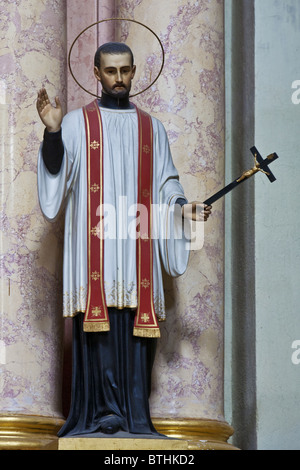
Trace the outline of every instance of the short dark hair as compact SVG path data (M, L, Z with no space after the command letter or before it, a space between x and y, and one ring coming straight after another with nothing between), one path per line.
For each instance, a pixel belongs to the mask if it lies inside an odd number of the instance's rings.
M101 54L112 54L129 53L131 57L131 64L133 67L134 61L134 57L132 51L126 44L117 42L109 42L100 46L97 50L95 54L94 61L94 65L98 68L100 68Z

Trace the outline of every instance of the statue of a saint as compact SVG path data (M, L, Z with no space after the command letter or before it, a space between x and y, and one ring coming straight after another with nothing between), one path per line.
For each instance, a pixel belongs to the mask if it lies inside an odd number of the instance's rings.
M178 276L185 272L189 256L185 234L180 237L174 237L175 230L183 232L182 217L177 218L172 208L178 203L185 218L206 220L212 209L199 203L188 203L172 160L166 133L162 123L137 109L128 98L136 68L131 50L123 43L107 43L99 48L95 55L94 75L102 84L102 97L86 107L69 113L63 117L59 97L55 98L56 104L52 107L45 89L38 91L37 108L40 118L46 127L38 158L38 187L40 206L45 217L53 222L64 207L65 213L64 264L63 272L64 296L63 313L65 317L73 317L73 360L72 397L70 413L58 436L67 436L98 432L113 434L120 429L135 434L157 434L151 420L148 401L151 388L151 374L159 328L155 321L165 319L165 313L162 268L172 276ZM158 219L155 237L141 229L143 210L138 205L145 204L147 214L155 205ZM145 219L153 223L152 215ZM93 225L96 216L99 224ZM113 224L113 230L108 229L109 224ZM138 306L144 302L143 309Z

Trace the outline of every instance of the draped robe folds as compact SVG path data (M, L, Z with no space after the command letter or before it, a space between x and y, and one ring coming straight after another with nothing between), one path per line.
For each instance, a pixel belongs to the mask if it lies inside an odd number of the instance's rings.
M104 204L106 210L104 220L106 230L104 246L104 281L106 302L107 306L119 309L137 307L136 262L136 240L132 233L136 228L137 178L138 156L138 123L135 109L121 110L101 109L104 139ZM58 175L52 175L44 165L41 147L38 163L38 190L40 205L44 215L49 221L54 221L63 207L65 207L64 261L63 266L63 316L72 318L78 312L84 312L86 307L87 281L87 196L86 143L84 119L82 109L71 112L65 116L62 126L62 135L65 151L62 165ZM189 257L189 248L181 218L176 216L173 206L178 198L185 198L183 190L173 163L165 130L161 122L152 117L153 129L153 201L156 217L155 230L153 242L153 293L156 315L160 321L166 319L162 273L162 265L168 274L175 277L185 273Z
M114 414L120 417L121 428L130 432L155 433L146 403L150 390L150 378L155 340L146 338L136 338L130 341L119 336L120 347L118 352L122 367L127 369L126 375L132 375L132 382L120 384L120 377L125 372L113 369L119 361L110 361L112 369L105 363L117 348L113 341L107 347L108 335L116 335L116 331L124 331L124 335L131 335L134 313L138 305L136 263L136 228L138 156L139 133L136 109L117 110L100 107L103 128L104 204L104 284L106 305L113 319L113 331L101 333L83 333L80 312L85 312L87 292L87 178L85 125L82 109L72 111L64 117L62 125L62 136L64 147L64 158L59 172L54 175L47 170L42 157L42 144L40 148L38 162L38 193L41 210L48 221L55 221L61 211L65 210L64 254L63 273L63 317L74 317L73 342L73 379L71 412L61 435L95 432L100 415ZM153 139L153 165L152 202L154 206L153 259L153 299L155 311L159 322L166 319L162 269L175 278L185 272L189 257L189 241L186 237L181 217L173 210L177 199L186 199L171 157L167 135L161 122L152 117ZM134 404L138 399L141 404L141 414L146 416L142 424L127 410L135 408ZM93 377L98 371L105 378L97 380L97 388L111 387L112 394L94 390L96 381ZM140 375L132 372L145 369L149 371ZM129 346L133 351L131 355L125 354ZM97 364L94 371L90 371L95 360ZM79 369L89 364L87 372ZM127 389L126 393L119 393L123 387ZM106 369L106 378L102 373Z

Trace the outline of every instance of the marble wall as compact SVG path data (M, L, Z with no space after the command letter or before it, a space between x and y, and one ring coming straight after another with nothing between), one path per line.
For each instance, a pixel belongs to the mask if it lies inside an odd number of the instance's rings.
M118 16L132 18L145 24L155 31L161 40L165 50L165 65L162 75L152 88L134 99L136 103L162 121L168 133L173 158L189 200L203 200L224 186L224 56L223 1L200 1L174 0L170 2L151 0L151 9L147 0L118 0ZM162 325L162 339L159 343L155 364L153 389L151 397L151 415L158 418L194 418L223 420L223 322L224 222L223 201L214 205L213 215L205 227L205 242L202 250L191 253L188 271L178 280L165 279L165 286L168 315L166 323ZM138 92L154 75L160 61L160 50L155 39L148 39L148 33L138 25L129 24L120 35L132 48L136 57L137 67L143 69L132 92Z
M62 331L61 308L61 279L62 227L60 223L51 226L43 218L38 203L36 173L38 147L43 135L43 126L37 116L35 102L38 89L44 84L52 97L60 89L65 96L65 72L66 58L65 35L65 2L54 0L19 0L1 2L0 74L0 147L1 151L0 174L1 219L0 224L0 303L0 414L15 413L30 415L61 416L61 349Z
M202 1L175 0L168 2L151 0L151 9L148 0L125 0L97 2L90 0L88 9L76 15L76 1L68 4L68 38L74 38L88 25L104 18L117 17L134 19L150 27L161 39L165 52L165 66L159 79L148 91L132 99L135 103L161 120L166 127L174 160L187 196L191 200L204 200L224 185L224 89L223 0ZM224 224L223 202L215 204L213 215L206 226L204 248L200 251L191 253L190 262L186 274L177 280L165 279L165 286L168 315L167 323L161 325L162 339L159 343L154 371L151 401L151 414L157 418L194 418L223 420L223 318ZM95 94L96 85L92 76L93 55L98 40L98 45L114 38L127 43L133 50L137 67L132 94L137 93L149 85L159 71L161 63L161 49L155 37L141 26L130 22L110 22L85 32L85 45L82 40L72 55L72 65L81 84ZM69 89L68 104L72 109L93 99L71 82ZM82 69L82 59L87 67Z
M70 63L72 72L77 80L84 88L92 93L96 94L100 94L99 83L95 80L93 71L94 63L94 55L99 45L106 42L115 40L115 22L105 22L97 26L88 29L82 34L80 34L85 28L102 19L115 17L116 12L115 1L109 0L102 0L98 2L94 0L88 0L84 2L77 0L67 0L67 41L68 51L72 48L70 56ZM74 80L69 72L67 79L67 105L69 111L81 107L94 99L94 97L83 91ZM78 35L81 36L75 41Z
M1 374L0 379L1 413L8 410L49 415L59 412L59 387L54 386L59 374L60 311L61 267L61 223L51 226L43 220L38 205L36 190L36 152L42 136L42 127L37 118L34 103L37 89L43 84L47 86L51 98L59 94L67 111L93 100L69 79L66 93L65 72L67 49L79 32L90 23L113 15L132 18L146 24L159 35L165 50L165 67L161 76L152 88L132 101L161 120L166 127L174 160L189 200L203 200L224 185L224 168L223 0L173 0L169 2L142 0L94 1L21 0L5 3L0 56L1 74L1 147L4 157L1 162L1 291L0 358ZM152 415L157 418L188 418L223 420L223 203L217 203L206 227L204 248L192 253L187 273L177 280L165 279L168 320L162 327L162 339L159 344L155 367L151 405ZM132 46L138 69L133 93L138 92L153 79L159 69L161 58L159 44L141 27L130 23L114 30L109 23L87 33L89 42L80 41L74 50L74 71L92 89L96 90L92 75L95 46L115 36ZM82 52L87 53L83 66Z

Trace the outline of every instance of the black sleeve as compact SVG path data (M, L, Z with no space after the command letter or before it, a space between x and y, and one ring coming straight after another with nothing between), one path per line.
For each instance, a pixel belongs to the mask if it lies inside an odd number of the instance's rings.
M48 170L51 174L57 174L60 170L63 158L64 152L64 147L62 139L61 130L57 131L59 132L49 133L46 128L44 132L44 137L42 150L42 154L45 165Z
M187 204L186 200L182 198L178 198L176 201L176 204L178 204L182 207L183 205Z

